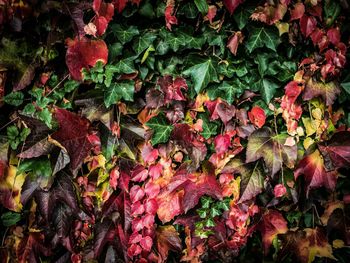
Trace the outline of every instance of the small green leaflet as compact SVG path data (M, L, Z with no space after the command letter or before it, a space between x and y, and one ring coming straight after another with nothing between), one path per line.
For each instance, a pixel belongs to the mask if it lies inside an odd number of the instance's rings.
M269 28L262 27L260 28L253 28L250 32L249 38L248 39L245 44L247 49L248 49L249 53L252 53L256 48L260 48L264 46L274 51L276 51L276 47L278 46L281 41L278 34L277 29L272 28L268 27Z
M131 26L127 28L125 28L118 24L113 24L111 27L111 29L113 33L118 39L121 43L122 44L124 44L131 41L135 36L139 35L139 31L136 26Z
M166 143L169 139L171 133L174 127L168 123L168 122L164 114L160 114L150 119L145 125L152 129L153 131L151 142L153 146L160 143Z
M134 82L132 81L125 81L123 82L119 82L113 83L110 87L105 90L104 97L104 101L105 105L107 108L114 104L115 104L122 99L126 101L133 101L134 89Z
M198 94L204 89L205 89L210 82L219 82L218 77L216 69L216 64L213 59L209 58L208 58L199 63L192 66L184 71L183 74L191 77L194 83L194 88L197 94Z
M10 227L10 226L14 225L21 220L21 214L13 212L7 212L1 215L1 224L6 227Z
M11 93L7 95L3 98L5 103L9 104L13 106L18 106L22 104L23 103L24 95L22 92L11 92Z

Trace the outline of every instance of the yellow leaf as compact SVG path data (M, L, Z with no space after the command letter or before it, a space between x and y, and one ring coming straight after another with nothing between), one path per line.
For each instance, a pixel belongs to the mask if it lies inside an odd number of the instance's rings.
M275 24L277 28L279 31L279 36L283 35L284 33L288 33L289 31L289 23L282 22L278 22Z
M156 50L154 49L153 45L152 45L148 47L143 56L141 60L141 64L143 64L145 62L148 57L151 51L152 52Z
M343 248L345 245L343 240L336 239L335 241L334 239L332 246L333 244L333 247L337 249L339 248Z
M309 118L308 117L306 118L303 117L302 120L303 123L306 131L306 135L309 136L315 133L317 128L315 126L315 122Z
M304 140L303 145L306 151L314 142L314 140L312 138L308 137Z

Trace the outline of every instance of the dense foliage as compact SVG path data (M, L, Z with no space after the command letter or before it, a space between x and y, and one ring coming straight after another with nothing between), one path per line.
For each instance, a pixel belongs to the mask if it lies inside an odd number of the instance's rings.
M101 0L87 1L0 0L1 47L0 52L0 191L1 215L0 222L1 262L310 262L348 262L350 255L350 98L350 73L347 62L350 39L350 7L348 0L269 0L263 1L225 0L221 1L207 0Z

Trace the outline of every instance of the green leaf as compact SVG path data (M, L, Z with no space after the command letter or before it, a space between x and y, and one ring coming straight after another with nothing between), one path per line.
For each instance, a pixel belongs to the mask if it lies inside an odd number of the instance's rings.
M203 122L202 127L203 131L200 133L205 139L209 139L211 137L216 135L217 133L218 126L219 126L217 122L211 122L207 116L206 114L200 114L199 117Z
M241 30L245 27L248 22L250 17L254 10L255 9L253 9L249 7L240 7L239 9L235 11L233 17L238 26L239 30Z
M12 92L4 97L4 102L13 106L18 106L22 104L23 103L24 95L22 92Z
M119 63L114 64L110 64L106 66L106 71L115 73L120 74L130 74L135 72L136 70L134 66L134 63L135 57L131 57L131 58L122 59L117 62Z
M38 118L42 121L50 128L52 128L52 123L51 125L52 119L52 115L50 111L46 108L41 111L37 113Z
M205 226L208 227L215 227L216 224L215 223L213 219L214 218L208 218L205 222Z
M17 127L14 125L10 126L8 126L7 129L7 134L8 138L13 140L19 135L19 131Z
M209 58L208 58L204 60L201 60L196 64L190 67L183 72L184 75L192 76L191 77L194 83L194 88L197 94L199 94L202 90L206 88L209 83L214 82L218 82L218 76L216 70L216 66L217 66L213 59Z
M211 203L213 202L212 198L207 196L203 196L200 201L201 201L202 208L208 209L209 208Z
M132 81L122 81L124 82L119 82L113 83L110 87L105 90L104 97L104 101L105 105L107 108L114 104L115 104L122 99L126 101L133 101L134 89L134 82Z
M80 83L74 80L69 80L65 82L64 85L64 91L67 93L69 93L73 91L77 88L78 88L80 84L78 84Z
M23 128L20 134L20 138L22 142L25 141L25 140L30 133L32 131L28 128Z
M206 0L194 0L194 2L196 6L200 13L201 11L202 15L206 15L208 13L208 9L209 7Z
M151 141L152 145L155 145L161 143L166 143L169 139L171 133L173 129L173 125L168 124L168 122L164 114L161 113L154 117L149 120L145 125L152 129L153 133Z
M276 91L279 87L279 85L271 80L264 78L262 79L261 79L256 83L257 87L259 90L263 99L266 103L266 104L270 104L269 103L274 96L276 92Z
M214 208L213 206L210 210L210 216L213 218L222 214L220 210L218 208L214 206Z
M213 87L208 88L208 95L211 100L213 100L219 97L225 100L229 103L232 104L236 98L238 98L243 92L247 87L237 78L234 78L234 80L230 82L226 81L224 81L218 85L214 85Z
M340 84L342 88L346 91L346 93L350 95L350 73L342 82L341 84Z
M119 24L113 24L112 26L111 24L111 29L115 37L124 45L124 44L129 42L136 36L140 34L139 31L136 26L130 26L127 28L124 27Z
M147 32L134 41L133 45L132 46L133 50L135 51L137 56L138 56L150 46L157 37L157 36L155 33Z
M32 177L33 175L35 179L39 183L42 188L46 188L50 187L53 181L52 170L51 164L49 159L47 158L34 158L32 159L27 159L21 162L18 168L17 173L18 174L25 172L30 172Z
M199 209L197 209L197 214L198 212L199 217L203 219L206 218L207 214L207 209L203 208Z
M19 213L11 212L7 212L1 215L1 221L3 226L8 227L15 225L15 224L21 220L21 214Z
M245 44L247 49L248 49L249 53L251 53L257 48L266 47L274 51L276 51L276 49L280 42L280 39L278 34L277 29L269 27L262 27L260 28L253 28L250 32L248 39Z

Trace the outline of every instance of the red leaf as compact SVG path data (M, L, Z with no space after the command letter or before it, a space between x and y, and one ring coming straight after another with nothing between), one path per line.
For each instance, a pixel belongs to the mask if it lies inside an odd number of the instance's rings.
M260 128L265 124L266 116L265 111L261 108L259 106L255 106L250 110L252 111L248 112L249 120L255 125L259 128Z
M110 3L106 3L101 0L94 0L93 5L93 10L95 11L96 15L96 16L93 23L96 25L97 31L97 35L100 36L104 34L107 28L108 24L112 19L114 14L114 5Z
M232 54L236 55L238 47L238 45L242 43L244 38L244 37L240 31L237 31L230 37L228 41L227 46Z
M287 232L288 231L287 222L284 218L278 211L274 210L268 210L268 212L262 216L262 219L259 224L258 228L262 235L265 255L266 254L267 254L270 247L274 238L279 234L283 234Z
M319 151L317 150L300 161L298 167L294 172L294 176L296 180L300 175L304 175L306 183L306 189L308 194L310 189L318 188L324 186L329 189L333 190L335 187L337 176L336 172L326 172L324 165L324 161Z
M134 203L131 206L131 215L135 217L136 216L141 215L143 214L145 210L144 205L142 205L140 201L138 201Z
M222 120L225 125L235 116L235 108L233 105L229 105L226 101L222 101L220 98L213 101L207 101L206 100L205 105L208 109L211 116L210 117L211 120L215 120L219 118Z
M221 154L225 153L228 149L231 143L231 139L229 135L227 134L225 135L220 135L216 136L214 140L215 150L217 154Z
M292 20L290 21L299 19L304 15L305 11L305 7L303 3L297 3L294 5L294 9L291 10L290 13L291 18L289 19Z
M286 194L286 189L284 185L282 184L277 184L274 188L274 194L276 198L282 197L282 196Z
M306 37L310 36L312 32L316 29L317 22L315 17L310 17L306 15L303 15L300 20L300 27L302 34Z
M112 2L115 8L116 9L117 9L119 13L123 13L122 12L125 8L128 1L129 0L113 0Z
M155 162L158 157L159 153L158 154L158 149L154 149L150 143L145 143L142 148L141 153L142 158L146 164L149 164Z
M165 77L159 78L157 83L161 88L161 89L165 95L165 104L169 103L173 100L181 101L185 101L186 99L182 93L181 89L187 90L187 85L186 80L180 77L177 77L174 81L171 76L167 75Z
M68 47L66 55L66 63L68 67L70 73L73 79L78 80L82 80L82 72L81 72L83 68L89 68L89 66L93 67L99 60L104 64L106 64L108 59L108 49L106 43L102 40L91 40L84 37L80 39L76 38L73 40L68 38L66 41Z
M150 181L146 183L145 188L145 192L148 198L154 198L159 194L160 190L160 186L157 184L151 181Z
M134 203L140 200L144 197L145 193L143 189L139 186L138 185L134 185L130 190L130 198L132 203Z
M156 199L147 199L144 204L146 214L147 213L153 215L155 215L157 211L158 207L158 205Z
M327 31L327 36L329 40L333 45L337 46L340 41L341 36L340 35L339 28L332 28Z
M144 166L140 165L136 165L132 171L131 172L131 181L138 182L142 182L146 180L148 176L148 171Z
M153 241L151 237L149 236L145 236L147 237L143 237L140 242L140 244L143 249L144 250L149 252L151 250L153 243Z
M215 18L217 11L217 9L215 5L210 5L208 9L208 12L206 16L210 23L211 24L213 23L213 19Z
M59 130L55 132L51 137L56 140L62 144L66 149L69 155L71 161L70 166L73 171L77 169L81 164L83 160L87 157L90 150L91 150L92 146L88 139L90 123L87 119L81 117L64 109L56 108L54 115L59 125Z
M171 26L173 25L177 25L178 22L177 19L174 14L174 5L167 5L165 9L164 15L165 14L166 27L171 31Z
M240 4L244 2L244 0L223 0L224 4L228 10L231 15L232 15L235 10Z
M110 172L110 176L109 183L112 189L116 190L118 184L118 180L120 176L120 174L117 168L115 168Z

